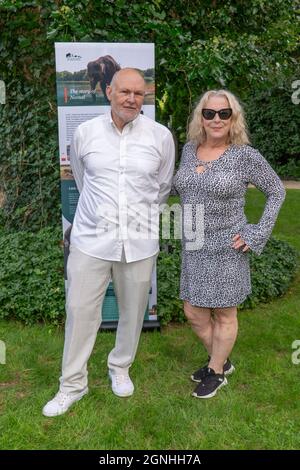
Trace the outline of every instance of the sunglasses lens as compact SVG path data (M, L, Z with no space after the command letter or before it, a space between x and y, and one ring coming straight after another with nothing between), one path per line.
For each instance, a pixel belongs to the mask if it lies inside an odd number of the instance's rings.
M214 117L216 113L216 111L209 109L203 109L202 112L203 117L207 120L212 120Z
M232 113L232 109L228 108L226 109L224 109L220 110L218 114L219 114L220 119L225 120L229 119L231 117Z
M220 119L223 120L227 120L231 117L232 113L232 109L230 108L225 108L218 111L211 109L206 108L202 109L202 116L207 120L211 120L215 118L216 112L218 114Z

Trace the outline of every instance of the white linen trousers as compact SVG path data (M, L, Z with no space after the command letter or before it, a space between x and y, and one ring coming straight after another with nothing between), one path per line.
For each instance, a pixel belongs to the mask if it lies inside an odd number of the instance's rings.
M60 378L60 390L65 393L74 394L87 389L88 377L87 364L94 346L101 321L101 315L102 305L107 287L111 278L113 279L115 293L117 298L119 310L119 319L116 336L115 346L108 356L108 367L114 374L126 374L135 357L147 304L148 303L152 272L157 255L130 263L126 262L123 254L122 261L109 261L90 256L71 245L67 266L68 284L66 307L67 315L65 330L65 340L62 367L62 374Z

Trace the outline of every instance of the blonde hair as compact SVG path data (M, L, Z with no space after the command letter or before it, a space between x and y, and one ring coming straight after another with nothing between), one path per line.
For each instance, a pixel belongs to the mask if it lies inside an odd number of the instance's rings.
M231 125L229 135L229 142L227 143L241 145L250 143L249 139L243 110L237 98L230 92L226 90L221 89L219 90L211 90L204 93L200 99L193 112L188 131L188 139L199 145L206 141L206 135L203 123L202 110L206 105L209 99L213 96L220 96L225 98L228 100L229 106L232 110Z

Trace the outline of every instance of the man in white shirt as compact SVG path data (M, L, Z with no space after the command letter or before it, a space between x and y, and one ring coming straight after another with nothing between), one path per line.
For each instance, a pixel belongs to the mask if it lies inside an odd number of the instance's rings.
M172 135L167 128L140 114L145 94L145 81L137 70L128 68L121 70L114 75L111 85L107 87L107 95L111 105L111 112L80 124L75 132L71 149L71 165L80 195L72 229L70 251L67 268L68 273L67 314L64 350L59 392L43 407L43 414L48 417L64 414L74 402L79 400L88 392L87 379L87 363L93 349L101 319L101 309L107 286L112 276L119 307L119 318L115 346L108 356L108 369L113 391L117 396L126 397L132 395L134 386L129 376L128 371L134 360L148 300L152 272L159 249L158 236L158 224L159 206L166 202L170 190L174 166L174 144Z

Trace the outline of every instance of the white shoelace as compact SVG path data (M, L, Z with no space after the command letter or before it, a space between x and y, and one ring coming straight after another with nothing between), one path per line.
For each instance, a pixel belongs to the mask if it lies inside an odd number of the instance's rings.
M55 398L55 402L56 400L60 406L63 406L68 398L69 398L69 394L68 396L67 394L60 391L56 394Z
M115 375L115 380L117 385L120 385L124 383L129 383L130 379L129 376L121 375Z

